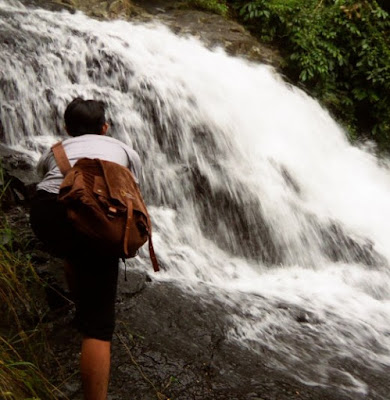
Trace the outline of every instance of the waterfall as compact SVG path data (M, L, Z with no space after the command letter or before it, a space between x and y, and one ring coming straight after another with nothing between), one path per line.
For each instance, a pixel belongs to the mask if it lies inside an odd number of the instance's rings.
M152 217L156 250L164 270L151 279L173 282L184 289L198 293L201 300L211 304L216 297L229 306L229 338L260 354L269 353L262 362L281 370L310 385L328 385L356 396L366 396L371 392L371 376L387 376L390 369L390 174L387 161L379 162L372 153L349 143L343 130L317 102L298 89L286 84L271 67L228 56L222 49L209 50L194 38L177 36L159 24L138 24L121 21L102 22L90 19L80 13L55 12L28 8L17 2L0 0L0 140L11 148L21 151L36 162L43 151L64 135L62 115L68 102L77 96L102 100L107 104L111 135L132 146L139 154L143 163L142 189ZM150 268L146 250L136 259L129 261L133 268Z

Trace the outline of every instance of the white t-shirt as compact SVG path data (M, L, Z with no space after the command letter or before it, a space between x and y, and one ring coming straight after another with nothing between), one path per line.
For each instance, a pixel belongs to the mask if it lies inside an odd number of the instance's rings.
M141 176L141 162L137 153L131 148L117 139L108 136L91 134L84 135L67 139L62 142L67 156L72 167L80 158L96 158L117 163L130 169L138 183ZM57 165L51 150L49 150L40 159L37 166L39 176L44 179L37 185L37 190L43 190L52 193L59 193L59 188L64 178Z

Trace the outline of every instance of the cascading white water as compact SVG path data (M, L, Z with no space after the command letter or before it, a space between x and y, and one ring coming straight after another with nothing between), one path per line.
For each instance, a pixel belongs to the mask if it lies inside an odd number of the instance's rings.
M112 125L111 134L133 146L140 154L144 167L143 189L154 224L155 247L165 271L152 279L171 280L187 290L194 290L208 303L214 295L232 308L230 338L260 354L265 349L273 354L262 362L286 371L307 384L328 385L363 396L369 393L371 373L386 376L390 368L390 277L388 263L390 257L390 174L384 160L380 166L372 154L349 144L343 131L319 104L299 90L285 84L271 68L227 56L220 48L210 52L195 39L177 37L162 26L132 24L124 21L98 22L83 15L29 9L16 2L0 0L0 132L3 142L37 160L42 151L63 135L62 117L66 104L75 96L105 100ZM150 268L146 253L130 263L138 268Z

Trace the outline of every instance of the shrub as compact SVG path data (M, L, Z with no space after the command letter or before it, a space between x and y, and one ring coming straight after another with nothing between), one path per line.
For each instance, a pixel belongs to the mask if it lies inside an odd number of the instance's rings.
M248 2L237 0L232 2L242 18L253 32L262 40L277 45L284 56L285 62L282 71L294 81L304 85L312 95L318 98L348 128L352 137L358 134L375 140L382 148L390 151L390 15L374 0L260 0Z
M207 11L209 11L223 16L227 16L228 12L228 7L225 2L224 0L190 0L187 2L189 6L202 10Z

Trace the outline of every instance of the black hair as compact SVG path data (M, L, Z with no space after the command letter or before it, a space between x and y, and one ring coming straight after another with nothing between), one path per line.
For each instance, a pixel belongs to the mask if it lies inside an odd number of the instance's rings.
M64 116L66 128L69 134L74 137L86 134L101 134L102 128L106 121L105 116L105 107L103 102L94 100L84 100L78 96L68 105L65 111Z

